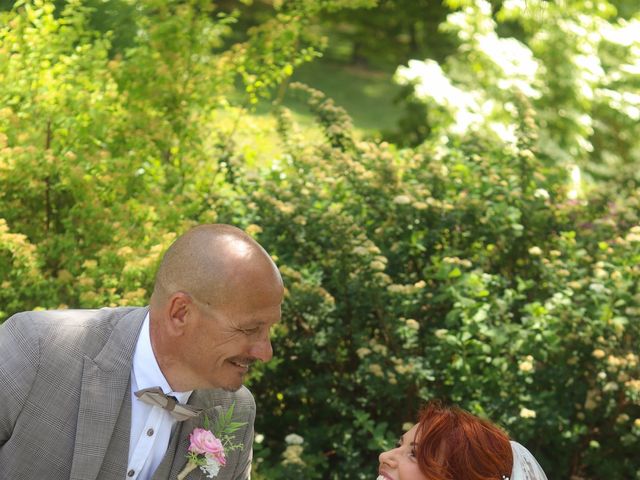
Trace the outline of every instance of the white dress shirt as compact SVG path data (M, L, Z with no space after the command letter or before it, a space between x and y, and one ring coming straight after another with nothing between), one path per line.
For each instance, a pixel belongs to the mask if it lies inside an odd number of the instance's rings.
M174 396L181 403L186 403L192 392L176 392L172 391L159 366L152 349L149 331L149 315L148 312L138 338L134 354L131 375L131 392L132 412L127 472L125 480L146 480L150 479L166 453L172 429L177 422L168 411L156 406L149 405L139 400L133 393L137 390L159 386L167 394Z

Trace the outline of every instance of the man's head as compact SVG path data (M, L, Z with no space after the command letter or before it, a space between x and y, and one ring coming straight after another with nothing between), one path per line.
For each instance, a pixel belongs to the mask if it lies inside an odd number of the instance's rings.
M262 247L240 229L227 225L215 224L198 226L177 239L165 254L158 271L150 306L150 328L153 350L162 371L174 391L184 391L199 388L220 388L235 390L240 387L250 364L257 360L267 361L271 358L270 329L280 318L280 309L284 290L281 277L274 263Z

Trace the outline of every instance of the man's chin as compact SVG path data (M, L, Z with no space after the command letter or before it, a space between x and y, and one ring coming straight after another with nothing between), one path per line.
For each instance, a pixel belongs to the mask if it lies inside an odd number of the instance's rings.
M221 387L222 390L233 393L234 392L238 391L243 385L241 383L240 385L234 386L225 386Z
M215 388L221 389L228 392L235 392L239 390L243 385L244 375L243 375L239 377L237 381L228 381L224 383L218 383Z

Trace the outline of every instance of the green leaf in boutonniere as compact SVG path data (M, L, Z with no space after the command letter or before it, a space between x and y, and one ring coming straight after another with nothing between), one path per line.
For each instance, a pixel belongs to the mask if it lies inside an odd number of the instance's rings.
M244 448L242 444L235 444L233 441L233 434L238 430L247 424L247 422L232 422L235 404L234 402L228 410L217 417L213 431L214 431L217 437L221 439L225 448L231 451ZM208 419L205 414L205 421L208 425Z

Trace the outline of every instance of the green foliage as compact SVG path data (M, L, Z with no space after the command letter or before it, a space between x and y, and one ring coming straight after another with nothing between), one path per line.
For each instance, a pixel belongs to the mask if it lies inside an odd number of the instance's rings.
M416 56L426 56L442 58L454 48L454 37L438 31L438 26L452 10L443 2L432 0L395 0L393 1L378 1L369 8L356 10L344 9L334 12L328 11L322 15L323 30L333 40L327 51L327 55L337 60L341 60L352 64L371 65L387 69Z
M416 85L410 106L417 100L427 105L427 117L410 117L417 126L427 124L427 134L473 134L490 132L508 141L518 114L514 104L519 95L526 95L535 109L540 128L538 147L555 162L580 165L593 177L625 185L632 189L637 186L637 168L640 109L638 65L640 48L639 19L616 16L616 9L609 1L575 2L504 1L496 14L488 2L450 1L450 7L460 9L449 15L440 28L457 36L461 46L441 66L432 60L422 62L413 60L397 71L400 83ZM498 35L499 26L517 32L518 39Z
M226 451L231 451L243 448L244 446L235 442L234 435L235 432L248 423L246 422L236 422L232 421L235 404L232 404L227 411L222 413L216 420L214 427L212 431L217 438L220 439ZM209 420L205 415L205 421L204 428L208 429Z
M0 269L6 289L2 318L16 309L73 305L91 306L145 303L158 257L179 231L198 221L215 221L217 203L231 192L225 181L232 177L227 159L232 139L216 131L215 115L229 106L237 77L245 78L255 61L263 62L257 74L265 90L283 80L283 64L296 65L309 54L295 36L281 35L287 29L300 32L300 24L280 17L242 43L216 54L236 17L216 13L209 1L139 1L130 20L136 33L131 42L114 50L110 40L113 35L91 27L96 13L79 0L67 2L61 11L51 1L17 2L12 11L0 13L0 183L0 218L4 219ZM22 276L26 282L12 283ZM252 57L237 54L251 51ZM263 44L260 52L253 47Z
M618 210L596 195L586 203L566 199L571 186L564 168L549 163L547 157L533 149L538 135L533 110L521 106L516 146L481 137L459 142L440 137L413 150L396 150L392 145L354 142L346 115L318 92L303 88L327 138L325 145L304 144L282 122L287 152L277 164L245 184L248 228L279 260L287 287L283 324L274 339L278 365L264 367L251 386L268 414L257 418L257 431L265 436L258 452L257 478L269 478L280 460L283 436L292 431L304 435L305 443L298 453L300 476L313 475L322 467L322 478L370 478L377 453L397 435L401 422L412 422L422 401L435 397L445 398L493 419L534 450L547 470L564 479L576 474L587 478L631 478L639 468L633 453L640 441L637 425L640 409L636 393L640 373L636 348L640 332L637 320L639 236L638 216L631 207Z
M287 289L282 322L274 333L274 360L257 368L250 382L258 404L254 478L365 479L375 475L376 459L427 398L442 397L495 420L535 452L548 472L559 478L637 478L640 441L639 291L640 195L632 188L617 196L597 185L577 196L561 158L594 157L613 147L631 168L637 141L628 98L614 108L612 90L632 88L635 80L625 44L595 39L591 44L608 73L592 82L576 58L577 39L555 34L587 21L602 29L607 10L597 14L569 1L565 14L549 2L526 2L545 19L571 18L550 26L507 3L503 7L504 22L517 22L526 45L507 42L524 55L505 64L487 54L481 41L504 47L486 5L470 1L447 24L468 45L430 78L457 88L458 100L490 101L493 108L462 119L488 128L455 131L459 112L433 98L427 101L427 140L413 148L357 140L348 114L321 92L295 83L290 89L305 98L325 138L316 142L300 132L286 109L276 111L282 146L271 164L246 168L251 159L233 141L238 122L220 125L219 119L258 98L280 95L293 69L323 49L310 27L312 16L351 2L283 2L275 5L276 14L249 32L241 43L225 48L238 14L220 15L207 1L139 1L130 21L136 34L114 46L115 35L95 27L95 13L78 0L57 11L46 1L22 2L0 17L0 289L1 319L19 310L64 306L91 307L147 303L157 259L178 233L197 223L219 221L243 226L277 258ZM520 69L505 74L503 65L521 66L531 59L555 74L552 79ZM562 52L556 52L543 40L545 35L562 36ZM575 111L589 112L592 130L582 128ZM563 79L562 63L571 60L576 75ZM574 114L553 116L553 102ZM585 99L579 84L593 89L593 99ZM245 88L239 101L235 90L238 79ZM256 143L266 133L255 129ZM474 80L474 95L466 88Z

